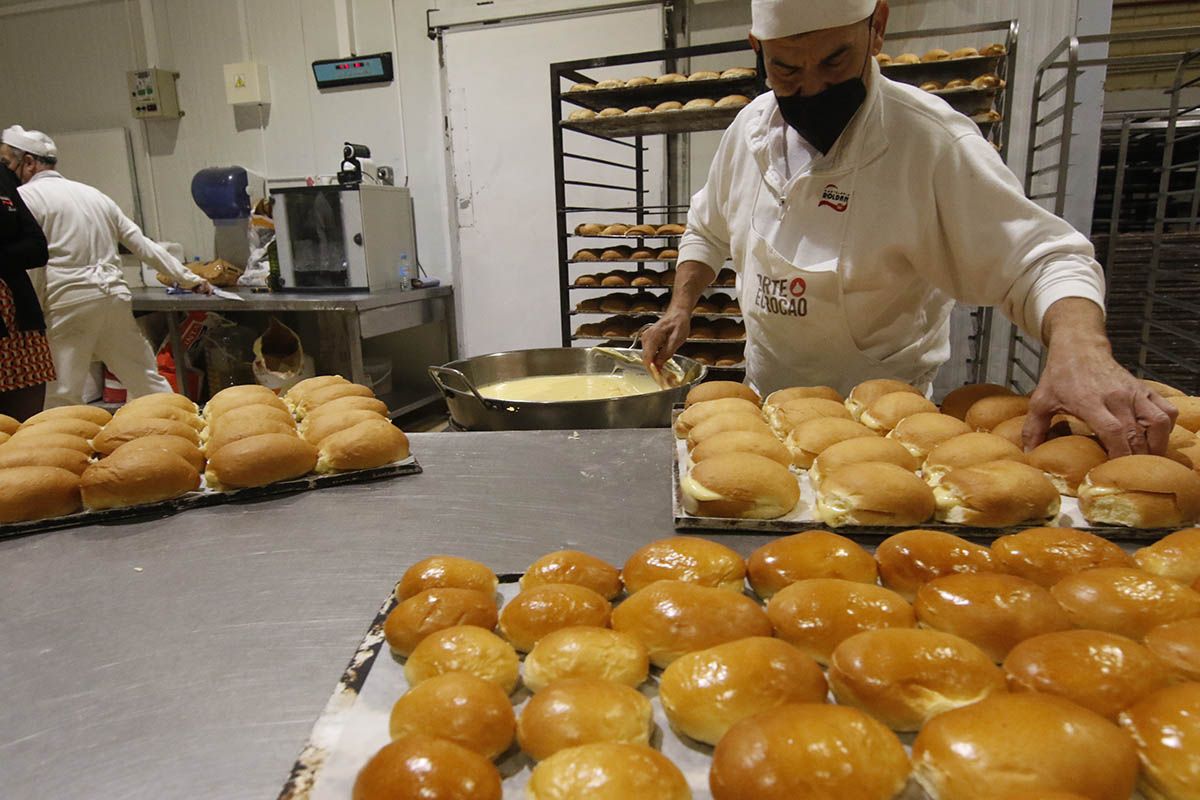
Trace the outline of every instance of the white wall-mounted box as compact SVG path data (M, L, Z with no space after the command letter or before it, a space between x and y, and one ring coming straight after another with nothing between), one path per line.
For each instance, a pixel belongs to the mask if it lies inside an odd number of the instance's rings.
M224 65L224 83L227 102L232 105L264 105L270 103L270 86L267 65L255 62L239 62Z
M127 72L127 84L132 113L135 119L176 119L184 115L179 106L176 88L176 80L180 74L167 70L150 68Z

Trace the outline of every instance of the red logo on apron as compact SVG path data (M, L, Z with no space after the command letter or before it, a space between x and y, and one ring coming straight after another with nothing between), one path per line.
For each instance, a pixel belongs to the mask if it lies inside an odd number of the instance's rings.
M850 199L849 193L843 192L834 184L830 184L825 186L818 204L818 208L824 206L831 208L839 213L845 212L848 207Z
M806 284L803 278L797 277L790 282L789 289L792 296L797 297L801 297L805 294L806 288Z

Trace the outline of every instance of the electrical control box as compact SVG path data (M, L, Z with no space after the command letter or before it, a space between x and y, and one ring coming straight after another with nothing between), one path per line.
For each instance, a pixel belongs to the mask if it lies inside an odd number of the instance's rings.
M176 119L183 116L183 111L180 110L176 88L176 80L180 74L167 70L152 68L127 72L127 81L132 113L135 119Z
M264 105L270 103L270 87L267 66L256 62L240 62L224 65L224 83L227 102L232 106L251 105Z

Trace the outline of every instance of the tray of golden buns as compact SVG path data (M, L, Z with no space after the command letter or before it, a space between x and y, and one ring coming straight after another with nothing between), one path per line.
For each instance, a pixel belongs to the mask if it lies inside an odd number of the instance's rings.
M578 549L539 556L521 575L496 575L486 564L454 556L432 556L409 566L381 608L322 714L280 795L291 800L389 800L397 797L553 800L794 800L801 798L907 800L1193 798L1200 727L1200 590L1200 529L1182 530L1134 552L1084 530L1041 528L999 537L988 547L941 531L902 531L873 547L832 532L812 529L772 540L745 557L721 543L692 536L672 536L634 548L621 569Z
M300 381L281 396L261 385L238 385L219 391L202 408L177 393L152 394L130 401L113 413L95 406L65 406L45 410L22 423L0 414L0 538L84 525L160 517L188 509L421 472L410 451L407 436L389 421L386 406L369 388L329 374Z
M711 381L693 388L674 416L675 441L672 474L676 528L786 533L797 525L817 525L879 536L894 528L932 527L981 532L1048 526L1096 529L1124 539L1157 538L1163 530L1184 527L1200 520L1200 401L1159 383L1151 386L1181 411L1166 456L1133 455L1110 459L1084 421L1063 414L1055 418L1047 441L1026 454L1020 440L1030 399L993 384L972 384L949 392L939 408L912 385L886 378L860 382L846 397L828 386L786 388L761 399L750 387L731 381Z
M639 268L635 270L613 270L605 272L581 274L574 279L570 289L669 288L674 285L676 271L673 267L660 271L646 268ZM736 272L728 267L722 267L711 286L718 288L736 288ZM676 252L668 258L659 260L673 260L678 257Z
M570 315L586 315L620 313L660 314L665 312L671 299L671 294L656 295L647 291L640 291L633 294L615 292L598 297L589 297L578 302ZM727 293L717 291L701 297L692 314L698 318L718 317L741 317L741 308L738 299ZM642 282L638 287L659 288Z
M677 223L664 223L655 225L651 223L639 223L631 224L616 222L605 223L585 222L577 225L573 230L573 236L588 238L671 238L681 236L685 231L685 226Z
M934 48L920 54L908 52L893 56L882 52L876 58L884 75L892 80L910 84L940 97L955 109L983 127L999 122L1003 118L995 108L997 94L1006 88L1006 82L1001 76L1007 53L1004 44L994 43L977 48L968 46L951 51L943 48Z

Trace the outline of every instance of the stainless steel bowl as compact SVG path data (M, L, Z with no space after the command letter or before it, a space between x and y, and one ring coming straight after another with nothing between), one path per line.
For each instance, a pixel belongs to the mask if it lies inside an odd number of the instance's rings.
M708 368L689 358L676 355L673 359L684 375L683 385L667 390L613 399L552 402L511 402L483 397L476 388L496 382L536 376L579 374L610 374L619 363L613 358L588 348L546 348L490 354L429 367L429 374L445 398L453 421L461 429L476 431L634 428L668 427L673 405L683 400L690 388L704 379Z

